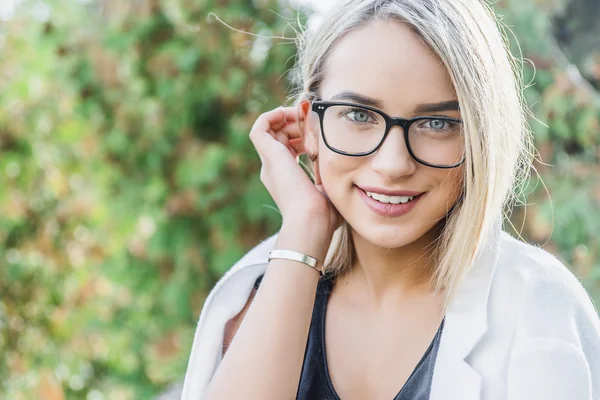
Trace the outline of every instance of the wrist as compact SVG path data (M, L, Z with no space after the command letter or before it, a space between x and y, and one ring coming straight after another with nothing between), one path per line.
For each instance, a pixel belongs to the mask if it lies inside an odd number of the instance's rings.
M331 234L325 229L310 224L310 222L303 221L293 222L284 222L279 232L277 240L274 249L282 249L296 251L308 255L317 259L319 263L323 263L329 249L331 241Z

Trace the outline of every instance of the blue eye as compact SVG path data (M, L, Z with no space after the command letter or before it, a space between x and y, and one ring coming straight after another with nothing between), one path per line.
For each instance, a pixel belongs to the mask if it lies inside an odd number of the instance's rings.
M349 113L348 112L348 116L356 122L365 123L369 121L369 115L364 111L360 110L356 110Z
M437 130L441 130L445 128L447 125L447 121L443 120L436 119L432 119L427 121L429 128Z
M352 122L359 124L377 124L378 122L377 118L368 110L360 108L347 108L341 110L338 114L339 116L347 118Z
M432 119L427 119L420 123L418 127L421 129L426 129L435 131L448 130L453 130L459 127L459 123L442 119L430 118Z

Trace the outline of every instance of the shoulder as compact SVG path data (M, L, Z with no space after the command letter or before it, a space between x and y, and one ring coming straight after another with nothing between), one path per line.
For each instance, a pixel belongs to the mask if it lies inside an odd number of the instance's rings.
M573 398L589 399L591 394L600 390L600 320L591 298L575 275L557 258L541 248L519 241L504 232L500 241L498 263L490 295L490 305L493 312L491 324L499 331L510 332L512 339L508 377L509 399L541 398L550 399Z
M556 334L557 325L562 325L567 319L576 325L571 329L586 329L594 327L598 331L598 314L591 298L579 280L558 258L541 248L520 241L503 232L500 242L498 264L492 288L501 289L495 292L517 306L521 317L520 323L533 330L530 334L541 335L545 327Z

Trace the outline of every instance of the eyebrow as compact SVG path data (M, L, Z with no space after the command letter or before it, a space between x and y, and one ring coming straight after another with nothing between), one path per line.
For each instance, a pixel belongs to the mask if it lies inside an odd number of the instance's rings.
M432 103L420 104L415 107L415 112L418 113L436 112L453 111L460 111L459 102L456 100L452 100L450 101L445 101L436 103Z
M364 105L383 109L383 101L356 93L351 91L344 91L333 96L331 100L345 100L355 102ZM456 100L451 100L435 103L429 103L419 104L415 107L414 112L417 113L442 112L447 111L460 111L459 102Z
M365 96L355 92L348 91L344 91L337 94L333 96L331 100L347 100L364 105L379 108L383 108L383 101L366 96Z

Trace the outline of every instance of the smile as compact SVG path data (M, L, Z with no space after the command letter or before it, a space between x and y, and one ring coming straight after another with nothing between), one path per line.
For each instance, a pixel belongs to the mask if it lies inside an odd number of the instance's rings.
M362 199L369 208L377 214L386 217L398 217L406 214L412 210L425 193L418 193L414 192L406 195L390 195L364 190L357 186L356 188Z
M416 196L389 196L382 194L366 191L365 192L368 196L382 203L387 204L403 204L408 202L412 200Z

